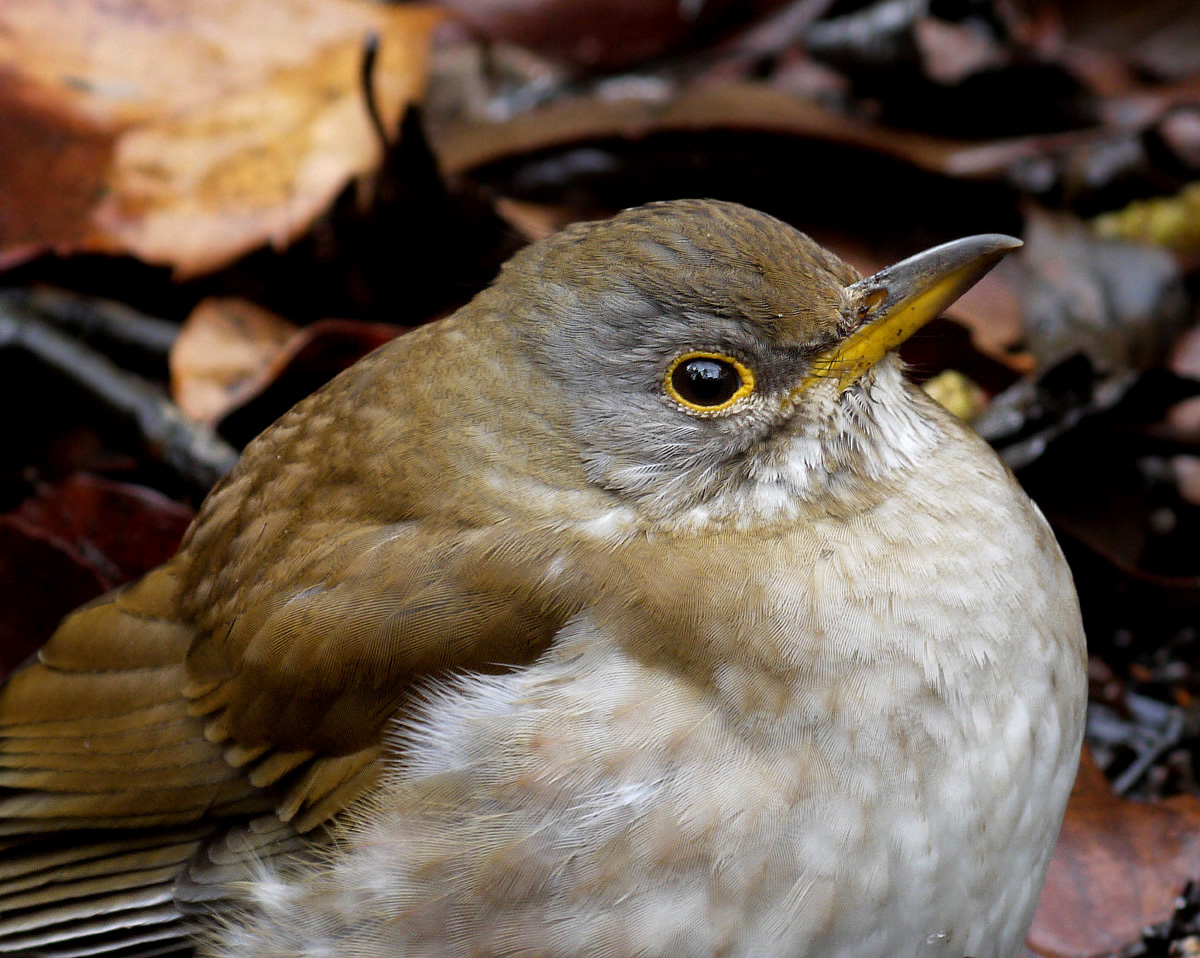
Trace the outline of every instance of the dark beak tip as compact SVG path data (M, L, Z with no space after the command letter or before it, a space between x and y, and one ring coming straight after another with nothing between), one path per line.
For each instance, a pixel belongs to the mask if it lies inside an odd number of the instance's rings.
M995 233L973 235L951 241L926 252L936 262L939 258L944 260L965 262L975 259L1001 258L1005 255L1024 246L1024 242L1020 239L1007 234Z
M996 252L1008 252L1020 248L1024 245L1023 240L1006 234L994 233L990 234L982 234L968 239L978 240L982 249L990 245Z

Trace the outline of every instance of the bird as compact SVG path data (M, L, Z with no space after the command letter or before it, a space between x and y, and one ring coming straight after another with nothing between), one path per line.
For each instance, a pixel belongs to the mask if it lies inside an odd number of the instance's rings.
M1086 647L1072 575L1043 516L988 445L911 383L895 350L1021 242L993 233L929 248L866 278L792 225L730 201L671 199L572 226L519 252L469 305L377 349L267 427L205 500L174 559L67 616L40 652L0 687L0 955L144 957L197 950L212 956L796 956L800 958L1015 958L1029 926L1077 766L1086 702Z

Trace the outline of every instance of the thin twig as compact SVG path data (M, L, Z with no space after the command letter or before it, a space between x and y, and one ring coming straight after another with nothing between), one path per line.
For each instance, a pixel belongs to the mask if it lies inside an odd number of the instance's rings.
M208 489L232 467L239 455L235 449L209 430L187 420L179 409L148 381L121 369L106 357L55 328L32 311L0 299L0 350L18 350L29 355L78 386L118 420L134 429L148 455L169 467L185 480L201 489Z

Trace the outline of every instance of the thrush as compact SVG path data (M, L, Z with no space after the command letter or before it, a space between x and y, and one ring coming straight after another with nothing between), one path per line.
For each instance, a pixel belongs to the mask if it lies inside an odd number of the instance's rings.
M990 448L907 380L893 349L1020 243L1002 235L975 236L926 251L866 279L790 225L732 203L677 200L571 228L518 254L471 304L376 351L271 425L203 504L176 557L138 582L77 610L0 692L0 951L25 955L159 955L184 946L195 928L211 953L232 956L796 956L820 958L1013 958L1028 927L1076 768L1085 704L1085 644L1070 573L1044 519Z

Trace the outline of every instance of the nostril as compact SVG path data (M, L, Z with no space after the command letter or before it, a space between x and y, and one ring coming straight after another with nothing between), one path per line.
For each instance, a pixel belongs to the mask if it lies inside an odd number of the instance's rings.
M857 315L860 320L864 319L868 316L881 304L886 300L888 293L886 289L881 287L875 289L870 292L859 306L857 311Z

